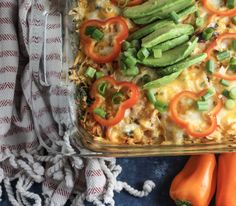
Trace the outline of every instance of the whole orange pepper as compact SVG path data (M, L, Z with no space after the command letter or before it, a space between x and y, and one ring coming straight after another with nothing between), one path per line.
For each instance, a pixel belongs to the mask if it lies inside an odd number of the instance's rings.
M218 167L217 187L216 200L216 206L236 206L236 157L236 153L224 153L226 154L222 154L219 156Z
M215 192L216 186L216 178L217 174L216 159L214 154L208 154L204 155L191 156L185 166L180 173L176 176L172 182L170 189L170 194L171 198L175 201L178 206L208 206Z

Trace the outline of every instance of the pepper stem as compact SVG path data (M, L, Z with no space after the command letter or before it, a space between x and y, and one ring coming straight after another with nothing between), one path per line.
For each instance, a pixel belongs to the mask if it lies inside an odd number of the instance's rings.
M189 202L188 201L176 200L175 202L177 206L191 206L193 205Z

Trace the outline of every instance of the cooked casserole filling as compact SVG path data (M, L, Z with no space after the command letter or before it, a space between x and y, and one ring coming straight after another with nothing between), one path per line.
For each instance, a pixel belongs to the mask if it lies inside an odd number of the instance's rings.
M74 67L70 69L70 80L76 84L76 91L75 100L77 105L78 123L94 136L94 140L106 143L139 145L154 144L166 144L219 143L223 141L236 141L236 8L235 1L207 0L173 0L79 0L71 12L75 23L76 32L80 39Z

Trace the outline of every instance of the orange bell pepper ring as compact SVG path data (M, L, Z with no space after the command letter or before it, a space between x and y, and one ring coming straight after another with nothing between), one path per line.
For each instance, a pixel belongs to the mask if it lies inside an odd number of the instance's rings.
M195 93L191 91L184 91L179 93L171 100L169 110L171 119L179 126L183 128L189 135L200 138L205 137L213 133L217 127L217 120L216 116L220 111L223 105L222 98L219 94L215 94L216 103L215 107L210 111L206 113L206 116L210 124L208 128L203 131L196 131L194 127L191 124L191 122L181 119L179 113L178 108L178 104L183 97L186 97L195 100L195 101L202 97L207 91L208 90L204 90L198 93Z
M221 35L216 39L216 40L209 45L206 51L207 55L207 59L205 60L208 60L212 58L212 54L214 50L223 40L228 39L236 39L236 33L225 33ZM215 77L231 81L235 81L236 79L236 73L235 75L231 74L223 73L225 74L217 72L213 74Z
M104 126L108 127L113 126L117 124L123 119L125 115L125 111L129 108L133 107L138 101L140 96L140 92L139 87L132 83L123 81L124 82L117 82L114 78L109 76L105 76L95 81L92 87L91 93L91 97L96 99L95 100L94 102L91 106L91 110L93 114L94 119L99 123ZM119 107L116 113L113 117L108 118L103 118L98 115L94 113L94 110L104 104L106 100L111 97L106 97L104 98L100 93L99 95L98 88L99 84L104 83L104 82L108 83L116 89L119 90L123 88L125 88L128 90L129 98L124 101L120 103Z
M236 191L236 174L235 176L236 168L236 153L224 153L219 156L218 165L217 187L216 198L216 206L236 206L236 195L235 197Z
M227 16L231 17L236 15L236 8L230 9L225 10L225 11L217 9L218 8L214 8L214 6L210 4L210 0L202 0L202 2L206 10L212 14L216 14L218 16Z
M186 164L182 170L173 180L170 189L170 194L171 198L175 201L178 206L208 206L210 203L214 195L216 189L217 167L216 159L214 154L206 154L202 155L197 155L191 156ZM231 206L231 204L216 205L219 206Z
M144 0L132 0L128 1L127 7L128 6L134 6L140 4L144 2ZM111 2L115 4L119 4L119 0L111 0Z
M126 22L122 17L118 16L104 20L88 20L83 23L80 28L80 38L86 55L91 58L91 59L97 63L106 63L111 62L119 56L121 49L121 45L124 40L128 37L129 32L128 27ZM109 34L113 35L112 38L112 42L108 42L110 38L102 38L98 40L97 40L90 35L93 35L88 33L89 29L93 29L97 31L99 30L100 34L104 35ZM100 48L98 48L99 43L103 43ZM108 48L107 52L105 54L106 48ZM110 31L113 30L112 32Z

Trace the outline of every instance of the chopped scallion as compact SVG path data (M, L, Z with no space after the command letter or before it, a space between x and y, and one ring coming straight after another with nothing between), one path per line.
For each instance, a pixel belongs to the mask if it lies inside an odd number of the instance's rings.
M93 111L95 114L103 118L104 120L106 117L106 112L101 108L95 108Z
M236 16L235 16L231 18L233 19L232 20L233 24L235 24L236 26Z
M103 39L104 35L104 33L98 29L95 29L91 36L91 38L96 40L97 41L101 41Z
M96 79L98 79L104 76L105 74L103 72L99 71L97 73L96 71L95 77L96 75Z
M235 0L227 0L226 5L229 9L233 9L235 5Z
M217 57L218 60L221 61L222 61L230 57L230 52L226 51L221 51L223 52L218 52Z
M210 40L213 35L215 31L214 28L210 27L206 29L205 29L202 34L202 37L205 38L203 39L207 41Z
M204 18L200 17L197 17L196 20L196 26L199 27L203 26L204 24Z
M222 79L220 82L223 86L227 87L230 86L230 82L226 80Z
M89 26L87 27L86 27L85 31L85 35L90 36L94 33L93 32L97 29L95 26Z
M173 20L175 24L178 24L179 22L179 18L178 14L174 11L173 10L170 14L171 19Z
M97 90L98 88L98 93L103 96L104 96L108 85L107 82L101 82L98 86Z
M204 98L202 99L206 101L207 100L215 94L215 89L213 88L209 88L205 95L201 98Z
M225 103L225 105L226 109L231 110L235 108L235 101L231 99L227 99Z
M200 111L207 111L209 108L209 106L207 102L205 101L197 101L197 109Z
M229 91L225 89L224 91L223 89L222 96L223 94L226 98L230 98L229 95Z
M148 90L147 91L147 96L148 100L152 103L157 110L161 112L165 112L167 109L168 105L162 102L157 100L153 92L154 91Z
M232 47L235 52L236 50L236 40L234 39L232 43Z
M126 41L125 40L122 44L122 49L123 51L127 51L130 47L131 46L130 42Z
M229 68L231 70L236 71L236 58L232 58L230 59Z
M147 48L142 48L138 51L137 55L138 59L143 60L147 58L150 54L150 53Z
M233 87L229 92L229 97L233 99L236 99L236 87Z
M96 69L92 68L94 67L89 66L86 71L85 74L87 76L90 78L93 78L96 72Z
M122 73L126 76L134 76L138 75L139 71L138 67L136 66L132 66L132 67L125 69L127 70L122 70Z
M137 49L141 48L140 47L140 45L139 40L132 40L131 43L131 47Z
M137 59L132 56L130 56L126 57L126 59L124 61L124 62L128 68L136 65L137 61Z
M122 92L119 92L115 93L112 97L112 103L115 104L119 104L124 101L125 97L123 93Z
M213 74L215 71L215 65L213 60L208 60L206 63L205 68L206 66L206 71L211 74Z

